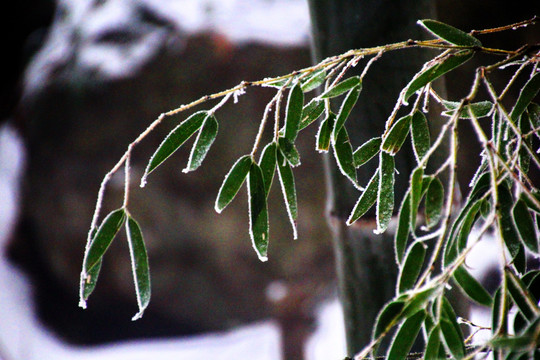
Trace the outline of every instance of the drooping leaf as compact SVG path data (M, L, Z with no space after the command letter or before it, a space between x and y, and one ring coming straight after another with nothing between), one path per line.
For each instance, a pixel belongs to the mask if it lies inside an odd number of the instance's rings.
M514 258L518 255L520 248L519 234L516 229L512 218L513 200L512 195L504 183L498 186L499 206L496 208L499 215L497 219L500 224L501 234L507 248L513 258Z
M483 101L469 104L463 106L459 115L459 118L464 119L471 119L470 111L477 119L488 116L491 112L494 106L493 102L487 101ZM455 111L459 108L460 102L455 102L447 101L443 100L442 103L448 111L443 112L443 115L450 117L454 115Z
M458 285L469 298L478 303L485 306L491 307L493 300L491 296L479 282L467 271L463 265L456 269L453 275L455 281Z
M323 100L318 99L314 98L316 99L311 100L308 104L304 106L302 113L302 119L299 126L299 130L301 130L308 126L315 121L321 116L325 109L325 104Z
M368 211L376 202L379 184L379 171L377 170L370 180L368 184L365 188L354 207L346 223L350 225L356 221Z
M467 61L471 59L474 53L469 51L463 51L451 55L441 60L438 63L420 71L408 84L405 89L404 100L408 100L409 97L429 83L443 75L465 63Z
M326 78L326 71L323 69L315 71L307 77L302 81L301 88L304 93L309 92L317 88L324 83L324 82Z
M529 198L529 195L525 193L521 193L520 196L520 200L524 201L529 209L537 213L540 213L540 206L536 203L540 201L540 192L536 191L532 191L532 198L533 198L537 201L533 201L533 199Z
M152 156L145 171L145 175L149 174L154 170L170 156L180 148L203 124L203 123L208 116L208 111L201 111L191 115L168 134Z
M334 149L334 155L339 168L342 174L348 178L356 187L357 185L357 178L356 169L353 162L353 151L346 128L342 127L336 139L333 147Z
M332 139L335 140L341 129L344 125L359 97L361 90L361 84L358 84L350 90L345 98L337 115L334 126L332 130Z
M215 208L216 212L220 213L235 197L246 178L253 162L253 160L250 155L244 155L237 160L225 178L221 186L216 199Z
M87 273L100 262L103 256L109 247L112 241L124 223L126 214L123 208L121 208L111 212L106 216L95 235L91 241L90 245L85 257L83 265L83 270Z
M320 95L320 98L331 98L336 97L343 94L356 86L361 87L361 82L359 76L353 76L342 81L334 86L330 88Z
M252 163L249 171L248 182L248 195L250 231L249 231L253 246L258 256L261 261L267 261L267 253L269 237L268 211L267 206L267 201L262 171L256 163Z
M399 297L398 300L405 296L407 299L407 304L403 310L402 317L408 317L413 314L420 310L425 309L429 302L433 300L440 292L440 287L436 286L432 286L423 288L412 293L407 293Z
M83 287L82 292L82 300L87 300L91 294L94 290L96 286L102 264L102 259L100 259L87 273L83 283L80 285ZM82 307L86 307L83 304Z
M516 124L519 118L527 108L528 106L538 93L540 89L540 73L537 72L536 74L532 76L521 90L520 94L516 103L510 114L510 119Z
M423 265L425 257L426 251L425 245L421 242L416 242L410 246L405 256L404 264L400 267L400 271L398 279L397 289L399 294L413 288L419 275Z
M511 349L517 352L522 351L526 353L517 359L520 360L536 359L538 355L538 347L540 344L540 339L538 335L540 332L540 316L530 322L525 330L524 330L519 334L515 336L499 336L490 341L490 343L494 348L507 349ZM534 355L531 356L531 351L535 351Z
M317 135L317 143L316 150L320 152L327 152L330 146L332 129L336 118L336 115L330 112L327 118L321 122Z
M392 217L394 205L394 180L395 164L394 157L383 151L380 154L379 186L377 196L377 208L376 217L377 229L374 231L379 234L385 231Z
M437 360L441 359L440 354L441 343L440 336L440 325L435 325L431 330L428 335L428 337L424 353L424 360Z
M418 167L411 173L410 188L410 208L409 212L410 216L410 227L413 232L416 227L416 223L419 206L423 195L423 185L424 171L423 167Z
M131 320L136 320L141 318L150 301L151 293L150 276L148 258L143 236L140 228L137 222L132 217L128 215L126 226L126 231L130 254L132 270L134 281L138 307L139 311Z
M296 225L298 209L297 208L297 198L294 177L292 170L288 162L284 161L283 157L280 152L278 155L278 173L282 191L283 194L287 212L293 231L293 238L296 239L298 238Z
M192 171L198 168L202 163L215 139L217 135L218 129L218 124L217 120L214 115L210 115L206 117L193 146L190 155L188 163L186 167L183 171L185 173Z
M283 137L279 137L278 142L278 148L281 153L293 167L300 165L300 155L294 144L288 139Z
M478 46L482 46L481 42L473 36L447 24L434 20L428 19L423 20L419 20L418 23L425 28L434 35L439 38L453 44L461 46L470 46L474 47Z
M459 359L463 358L465 354L464 340L462 331L457 322L457 317L449 301L443 295L442 299L443 303L442 304L441 318L439 323L441 328L442 337L445 344L454 358Z
M386 359L391 360L400 360L405 359L412 347L417 337L426 316L426 311L420 311L405 320L397 332L392 340L392 343L388 351Z
M383 308L379 313L376 319L375 326L373 327L372 340L375 340L392 326L397 324L401 318L401 315L405 305L405 302L403 301L394 300L386 304Z
M519 310L527 320L531 321L540 316L540 308L537 304L538 302L529 291L524 283L515 275L511 269L507 267L505 270L505 275L509 294L512 298L517 306Z
M441 182L438 178L434 178L430 183L426 193L425 208L426 225L429 229L436 225L439 221L441 217L443 212L444 198L444 188Z
M400 149L406 138L409 132L410 128L411 120L412 116L408 115L397 120L392 126L384 140L382 144L382 149L387 152L393 155L397 153Z
M277 157L277 146L275 142L270 142L272 143L267 144L263 150L259 161L259 165L262 171L264 180L265 187L265 191L268 196L273 179L276 167Z
M382 141L381 137L376 137L369 140L362 145L354 151L353 156L354 166L357 168L361 166L370 160L379 153Z
M428 151L431 145L430 142L430 134L427 119L423 112L419 111L415 111L412 117L411 124L411 134L413 146L414 153L416 158L419 163Z
M410 220L410 208L411 210L410 201L410 192L408 192L404 198L401 205L399 213L398 224L394 240L394 249L396 257L396 261L399 265L402 263L406 247L407 242L411 231Z
M300 122L302 118L303 105L304 101L304 96L299 84L297 84L290 90L287 104L285 124L285 130L284 137L293 144L296 139L299 129Z
M513 210L513 220L522 241L533 253L538 254L539 250L538 236L534 222L530 213L527 205L524 200L519 199L515 204Z

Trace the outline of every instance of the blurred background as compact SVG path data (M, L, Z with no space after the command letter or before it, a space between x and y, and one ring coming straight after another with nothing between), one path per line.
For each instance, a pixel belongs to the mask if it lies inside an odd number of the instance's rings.
M107 252L97 288L84 311L78 307L78 282L85 242L101 180L126 150L126 146L161 113L238 83L286 73L311 64L308 6L305 0L33 0L16 1L12 10L3 12L5 24L14 22L7 38L2 75L0 109L0 359L149 359L200 359L218 355L221 359L235 358L280 359L282 346L298 346L311 359L341 358L345 352L340 310L336 300L332 246L324 217L325 190L321 155L313 150L316 129L308 129L299 137L303 165L295 169L299 203L298 240L294 241L277 184L271 192L269 262L261 263L252 249L248 234L247 198L244 192L219 216L212 207L224 174L238 157L250 151L264 107L274 93L271 89L252 89L238 99L238 104L228 103L217 113L221 131L205 163L196 173L182 174L190 152L186 146L148 177L148 184L142 191L136 185L153 150L185 114L167 120L137 148L132 159L133 195L130 210L142 227L148 249L152 281L152 300L142 320L130 322L137 309L126 241L120 235ZM509 10L507 2L439 1L439 19L462 29L479 29L531 18L535 9L515 5ZM122 204L123 180L121 173L111 184L105 198L104 214ZM477 157L478 148L466 146L461 150L463 158ZM449 83L449 94L463 96L467 89ZM522 32L520 44L538 38L538 33ZM465 185L475 164L459 173ZM499 46L516 38L503 38Z

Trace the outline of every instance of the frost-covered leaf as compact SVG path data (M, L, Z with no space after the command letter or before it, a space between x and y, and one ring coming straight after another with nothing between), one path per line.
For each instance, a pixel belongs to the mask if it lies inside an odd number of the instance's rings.
M510 117L515 124L519 118L529 105L538 93L540 89L540 73L537 72L525 85L521 90L519 97L511 112Z
M320 152L327 152L330 147L332 129L336 118L336 115L330 112L327 118L321 122L317 135L317 143L316 150Z
M358 84L350 90L345 98L337 115L334 126L332 130L332 139L335 140L341 129L344 125L359 97L361 89L361 84Z
M102 264L102 258L96 262L96 264L87 272L86 277L81 285L83 287L82 292L82 300L87 300L91 294L94 290L96 286Z
M392 126L384 140L382 144L382 149L387 152L393 155L397 153L400 149L406 138L409 132L410 128L411 120L412 116L408 115L397 120Z
M190 155L188 163L185 169L181 170L185 173L195 170L201 165L215 139L217 135L218 129L218 124L217 120L214 115L210 115L206 117L193 146Z
M411 124L411 135L413 146L414 153L416 158L419 163L428 151L431 145L430 140L430 134L427 119L423 112L419 111L415 111L412 117Z
M386 359L391 360L401 360L406 358L410 351L419 333L426 316L426 312L422 310L406 319L399 328L393 339L387 354Z
M402 293L408 290L413 288L419 275L423 265L425 257L426 251L425 245L421 242L416 242L410 246L405 256L405 259L400 269L397 286L398 294Z
M538 236L534 222L530 213L527 205L524 200L520 199L515 203L513 210L513 219L519 234L522 241L533 253L538 254L539 250Z
M514 204L512 195L506 185L502 184L498 186L499 204L496 208L499 216L497 218L500 224L501 234L507 248L513 258L514 258L519 254L520 246L519 235L513 221L512 209Z
M182 146L203 124L203 123L208 116L208 111L201 111L191 115L168 134L152 156L145 171L145 175L149 174Z
M361 82L359 76L353 76L342 81L334 86L330 88L320 95L320 98L332 98L341 95L346 92L355 87L361 87Z
M379 234L385 231L392 217L394 205L394 180L395 164L394 157L383 151L380 154L379 186L377 194L377 208L376 217L377 229L374 231Z
M256 163L252 163L249 171L248 180L248 193L250 237L254 248L258 256L261 261L267 261L267 253L269 237L269 227L268 218L267 199L265 190L263 174L260 168Z
M470 111L477 119L489 116L494 106L493 102L487 101L481 101L474 103L468 104L463 106L459 115L459 118L464 119L471 119ZM454 115L455 111L459 108L461 102L454 102L442 100L443 106L448 110L444 112L443 111L443 115L450 117Z
M408 192L404 198L399 211L398 218L398 222L397 229L395 234L394 243L394 249L397 263L400 264L402 263L406 247L407 242L411 231L410 220L410 208L411 210L410 201L410 192Z
M356 168L360 167L371 159L379 153L382 141L381 137L376 137L369 140L362 145L354 151L353 156L354 164Z
M296 84L289 93L286 112L285 126L285 130L284 137L293 143L297 136L299 129L300 122L302 118L303 105L304 101L304 96L299 84Z
M379 184L379 171L377 170L370 180L364 191L362 193L354 207L347 221L347 225L351 225L353 223L366 213L376 202Z
M326 78L326 70L322 69L320 70L315 71L304 79L302 80L301 89L304 93L309 92L317 88L323 84Z
M283 137L279 137L278 142L278 148L281 153L293 167L300 165L300 155L293 142L288 139Z
M343 127L340 131L334 144L334 155L339 168L342 174L348 178L357 188L357 178L356 169L353 162L353 152L349 137L345 127Z
M216 212L220 213L234 198L247 177L253 161L250 155L244 155L237 160L227 175L226 175L218 193L215 205Z
M440 325L436 325L429 332L424 353L424 360L437 360L441 359L440 348L441 350L440 329Z
M272 143L267 144L263 150L259 161L259 165L262 171L264 180L265 187L265 191L268 196L273 179L276 167L277 157L277 146L275 142L270 142Z
M375 325L373 328L372 339L374 340L378 338L383 332L387 331L389 327L398 323L401 318L401 315L405 306L405 301L400 301L394 300L385 305L378 315L376 319Z
M287 212L293 231L293 238L297 240L297 227L296 225L298 209L297 208L297 198L294 177L292 170L288 162L287 163L280 152L278 155L278 173L282 191L286 207Z
M466 269L463 265L456 269L453 275L455 281L458 285L469 298L473 300L482 305L486 306L491 307L493 300L490 295L485 289Z
M151 295L150 274L147 253L142 233L138 224L132 217L128 215L126 226L127 240L128 240L131 263L136 293L138 307L139 311L131 320L135 320L140 319L149 303Z
M439 221L441 217L443 212L444 198L444 188L441 182L438 178L434 178L430 183L426 193L425 208L426 225L429 229L436 225Z
M441 328L442 337L445 344L454 358L461 359L465 356L465 351L463 334L457 322L457 317L449 301L443 295L442 299L443 303L442 304L441 318L439 323Z
M482 46L481 42L477 39L471 35L466 33L461 30L439 21L428 19L423 20L419 20L417 23L421 25L434 35L439 38L453 44L461 46Z
M423 167L418 167L411 173L410 188L410 208L409 212L410 216L410 227L413 231L416 227L416 223L419 206L423 195L424 171Z
M324 100L317 99L315 98L305 105L302 112L302 119L299 126L299 130L301 130L308 126L319 118L323 113L325 109L325 105Z
M505 270L505 275L509 294L510 294L516 305L525 318L530 321L535 319L536 317L540 316L540 309L537 303L538 302L529 291L524 283L515 275L511 269L507 268Z

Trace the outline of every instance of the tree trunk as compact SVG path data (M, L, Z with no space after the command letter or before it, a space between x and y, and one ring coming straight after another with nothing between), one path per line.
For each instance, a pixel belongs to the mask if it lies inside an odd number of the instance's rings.
M370 340L372 328L377 314L384 304L394 296L397 268L394 258L392 225L383 235L374 235L374 210L353 226L347 227L344 223L360 194L340 172L333 160L327 158L326 164L328 188L328 217L333 237L340 294L344 312L348 356L352 356L364 347ZM312 47L314 62L318 62L327 57L342 53L352 48L360 48L425 37L420 27L415 24L418 19L434 17L434 7L431 2L407 0L396 1L384 0L309 0L313 39ZM398 53L385 55L373 65L364 80L362 93L347 123L347 128L354 148L371 138L382 134L386 120L390 114L401 90L431 55L422 50L405 50ZM415 164L413 153L404 148L396 157L396 166L399 172L396 176L396 209L408 185L408 177ZM377 162L373 160L359 169L358 178L361 185L366 185L377 168Z

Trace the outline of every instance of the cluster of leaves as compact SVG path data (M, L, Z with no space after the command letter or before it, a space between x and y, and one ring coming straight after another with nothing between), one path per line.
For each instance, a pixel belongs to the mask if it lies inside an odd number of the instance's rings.
M143 187L148 176L192 137L197 134L184 172L196 170L206 157L218 133L218 121L215 114L224 103L243 94L249 86L262 86L276 89L276 93L265 109L251 153L240 156L225 177L217 196L214 209L219 213L228 206L245 183L248 190L249 232L254 249L263 262L268 257L269 229L267 199L276 172L295 239L298 211L293 168L301 164L295 142L300 132L313 124L319 124L315 147L320 152L332 152L340 170L361 193L347 221L350 226L376 205L376 233L386 232L394 213L395 156L409 137L417 164L410 175L409 187L397 212L397 228L395 232L395 256L399 271L396 295L380 312L373 333L373 340L359 356L376 355L381 340L396 329L386 356L390 359L404 358L417 338L422 334L426 343L424 358L465 358L467 342L446 293L448 284L453 282L474 302L492 309L493 319L491 340L475 348L474 353L490 351L516 359L528 355L539 346L540 312L537 295L530 290L540 282L540 271L526 272L526 251L539 256L540 192L528 175L531 169L540 169L540 160L532 145L540 135L540 106L533 102L540 88L537 49L526 47L511 51L484 48L475 36L434 20L423 20L418 23L436 37L433 41L407 41L374 48L355 50L327 59L316 65L281 77L241 83L234 88L205 97L162 115L128 147L126 154L106 176L98 193L98 202L89 234L81 276L81 306L94 289L104 253L125 222L130 247L139 311L135 318L141 316L150 298L150 282L147 256L140 228L128 211L129 187L129 164L132 148L145 137L167 116L174 115L211 100L222 98L212 109L193 113L171 131L152 155L141 182ZM438 48L442 52L425 65L404 88L382 134L353 149L347 130L347 119L360 95L364 75L383 53L411 47ZM471 275L464 262L467 255L481 236L471 239L471 230L478 226L480 235L491 229L501 241L501 283L494 297ZM464 120L471 123L483 148L481 164L472 182L469 195L460 209L454 209L456 180L458 128ZM478 68L469 95L457 102L444 99L431 86L432 82L465 63L480 51L504 57L504 61ZM104 190L109 179L123 165L126 171L124 205L112 212L97 226ZM444 123L438 134L430 134L430 124L425 114L430 101L437 101L445 108L441 116ZM517 68L504 90L497 92L489 79L490 73L504 67ZM365 187L358 183L356 170L372 159L380 164ZM522 91L509 113L503 104L503 98L511 87L519 87ZM274 114L273 137L257 155L272 110ZM361 75L346 78L344 74L366 56L373 56L367 63ZM491 97L487 100L477 101L477 92L483 86ZM434 153L446 153L446 160L434 166ZM515 305L518 313L510 330L510 309ZM282 120L280 105L287 92L286 109ZM306 102L306 94L316 89L321 89ZM535 19L505 28L530 25ZM408 108L406 116L396 116ZM491 132L484 132L487 123Z

